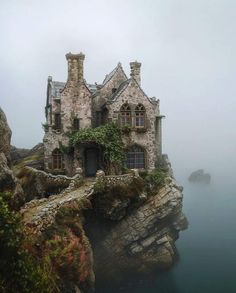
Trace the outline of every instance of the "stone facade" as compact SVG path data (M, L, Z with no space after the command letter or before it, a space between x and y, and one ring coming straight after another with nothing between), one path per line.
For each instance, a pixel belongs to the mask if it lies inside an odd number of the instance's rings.
M121 129L123 134L122 137L126 150L127 156L126 163L128 168L138 168L152 170L157 166L162 154L161 147L161 117L159 107L159 100L147 96L141 88L141 79L140 72L141 64L136 61L130 63L131 72L129 79L126 75L120 62L111 73L106 76L102 84L88 84L85 80L83 74L83 65L85 54L73 54L69 53L65 56L68 62L68 78L66 83L53 81L51 76L48 78L46 111L46 118L44 142L45 150L45 170L54 173L64 173L70 175L75 174L76 168L82 168L85 175L94 175L98 169L102 169L102 149L94 144L85 144L68 153L62 152L63 146L68 146L69 142L69 135L74 131L86 128L95 127L112 122L116 123Z

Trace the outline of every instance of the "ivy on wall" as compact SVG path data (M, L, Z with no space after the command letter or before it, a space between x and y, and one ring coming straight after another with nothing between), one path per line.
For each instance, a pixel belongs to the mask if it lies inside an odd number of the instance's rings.
M90 128L82 129L77 132L72 134L70 138L70 145L74 147L82 143L95 143L102 146L105 162L110 170L111 165L119 167L122 167L124 159L124 147L121 136L121 132L119 128L113 123L108 124L104 125L94 128Z

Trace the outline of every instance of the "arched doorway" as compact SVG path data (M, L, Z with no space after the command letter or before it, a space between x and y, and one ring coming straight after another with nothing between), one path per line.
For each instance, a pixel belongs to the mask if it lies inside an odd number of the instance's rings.
M89 177L95 176L98 169L99 159L99 152L97 148L91 147L92 148L87 148L86 147L84 156L85 160L85 175Z

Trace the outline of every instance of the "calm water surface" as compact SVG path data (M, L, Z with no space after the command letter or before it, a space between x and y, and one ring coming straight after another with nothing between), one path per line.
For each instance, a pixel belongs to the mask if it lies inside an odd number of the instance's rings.
M176 264L170 271L153 275L147 280L133 280L119 288L106 288L98 292L109 293L121 292L126 293L130 292L145 293L208 293L236 293L236 201L235 182L224 180L218 180L207 186L192 185L187 182L180 180L184 186L184 212L187 217L189 222L189 226L188 230L181 232L180 237L176 244L179 252L180 258Z

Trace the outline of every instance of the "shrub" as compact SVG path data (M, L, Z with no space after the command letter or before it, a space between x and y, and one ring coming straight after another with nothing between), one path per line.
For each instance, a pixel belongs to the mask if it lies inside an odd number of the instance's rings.
M143 174L144 179L147 184L147 186L148 192L152 193L157 191L162 187L164 186L165 182L166 173L161 170L157 169L154 170L146 175L147 174Z
M45 292L53 292L48 272L39 264L36 261L28 252L24 247L24 243L25 239L21 222L21 216L19 213L11 211L9 208L8 203L10 195L5 193L6 194L0 194L0 291L9 293L18 292L23 292L27 293L33 292L38 293Z

